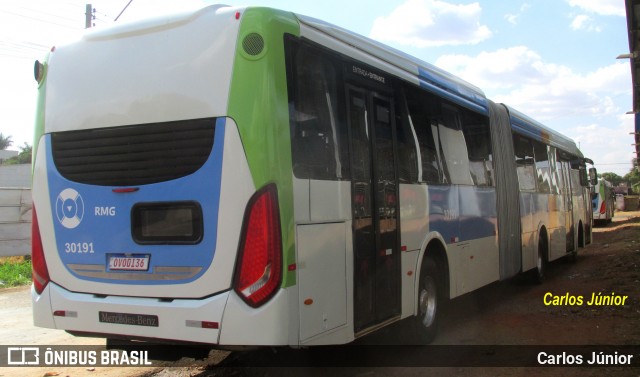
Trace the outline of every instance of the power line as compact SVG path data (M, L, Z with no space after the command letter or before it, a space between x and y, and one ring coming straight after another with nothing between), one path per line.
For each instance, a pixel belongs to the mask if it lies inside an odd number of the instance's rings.
M84 5L79 4L78 2L72 1L65 1L64 3L69 6L81 9L84 9Z
M40 55L45 52L50 48L44 45L35 43L22 41L16 42L8 40L0 40L0 52L2 55L10 57L29 58Z
M115 21L117 21L119 18L129 6L132 2L134 0L129 0L129 1L126 5L114 20Z
M5 57L7 57L15 59L23 59L31 61L33 61L34 57L31 55L19 55L7 53L0 51L0 56Z
M78 11L78 3L68 2L62 6L67 9L61 14L60 6L52 7L45 6L37 9L33 7L18 5L12 7L8 9L4 8L2 13L10 17L22 18L36 23L52 25L56 27L77 31L81 31L81 18L73 19L64 14L82 14ZM11 38L2 38L0 41L0 56L5 57L21 59L31 59L49 50L50 46L39 43L23 40L19 40ZM99 21L107 22L104 19Z
M94 14L101 15L110 19L111 19L112 22L114 19L113 17L105 13L98 11L95 7L94 9ZM105 22L107 21L103 20L101 20ZM99 20L101 19L99 18L98 18Z
M73 22L77 22L77 19L63 16L64 15L48 12L46 12L40 9L31 8L24 6L20 5L17 7L30 13L38 13L43 15L46 16L58 18L66 21Z
M58 23L48 20L27 15L9 11L5 11L5 13L20 17L21 17L33 20L50 24L54 25L71 29L77 29L77 27L72 26Z
M0 44L4 44L18 47L34 49L49 48L47 47L49 46L38 43L26 41L17 41L10 39L3 39L5 40L0 40Z

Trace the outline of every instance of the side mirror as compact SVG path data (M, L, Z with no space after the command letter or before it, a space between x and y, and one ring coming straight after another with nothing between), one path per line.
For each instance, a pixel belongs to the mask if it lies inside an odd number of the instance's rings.
M598 181L597 174L597 169L595 168L590 168L588 172L589 176L589 180L591 185L596 185Z

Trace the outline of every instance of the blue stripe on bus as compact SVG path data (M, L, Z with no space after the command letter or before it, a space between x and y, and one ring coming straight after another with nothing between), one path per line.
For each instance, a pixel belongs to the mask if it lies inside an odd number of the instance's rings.
M200 277L209 268L214 256L217 237L217 227L225 127L225 118L219 118L216 122L213 148L209 158L199 170L188 176L173 180L154 184L140 185L138 191L124 194L114 193L111 186L99 186L76 183L68 180L61 176L54 165L51 147L51 135L46 135L48 180L56 243L59 255L64 265L74 264L106 266L108 262L108 254L139 254L150 255L148 271L124 271L128 274L147 274L153 272L155 267L202 267L196 275L188 279L137 280L123 279L110 279L80 276L67 267L68 271L79 279L101 282L148 285L188 283ZM204 230L201 242L195 245L143 245L134 243L131 228L131 208L138 202L174 202L176 201L196 201L202 206ZM57 214L57 205L61 204L60 197L66 200L68 213Z
M523 135L561 149L579 157L583 156L573 140L548 127L524 114L508 106L507 106L511 122L512 130Z
M440 233L447 244L470 241L483 238L497 236L496 194L495 188L459 185L451 186L429 186L429 224L430 230Z
M453 102L483 114L488 114L488 109L487 100L481 92L477 92L469 87L465 87L463 82L458 83L454 81L449 81L424 69L419 67L418 77L420 82L420 86L432 92ZM457 78L451 76L452 80Z

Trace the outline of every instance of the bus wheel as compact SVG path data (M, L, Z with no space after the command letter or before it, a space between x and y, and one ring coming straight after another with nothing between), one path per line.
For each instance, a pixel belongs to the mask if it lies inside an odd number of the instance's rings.
M540 237L538 244L538 251L536 263L536 267L532 271L532 278L533 282L537 284L541 284L545 279L546 270L547 266L546 255L546 241L544 237Z
M420 275L420 281L418 295L418 313L414 320L414 327L419 341L424 344L432 342L436 335L438 323L438 306L439 302L438 291L439 276L436 262L431 258L428 257L424 260Z
M574 251L570 252L568 256L567 254L566 260L571 263L575 263L577 260L579 248L581 248L585 247L584 231L583 228L582 223L581 221L578 225L578 235L577 246L576 246Z

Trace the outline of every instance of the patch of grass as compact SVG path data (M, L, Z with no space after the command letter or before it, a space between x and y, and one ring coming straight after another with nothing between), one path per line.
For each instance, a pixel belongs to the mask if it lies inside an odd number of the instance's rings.
M30 284L31 282L32 270L31 259L28 257L4 257L0 259L0 288L4 288Z

